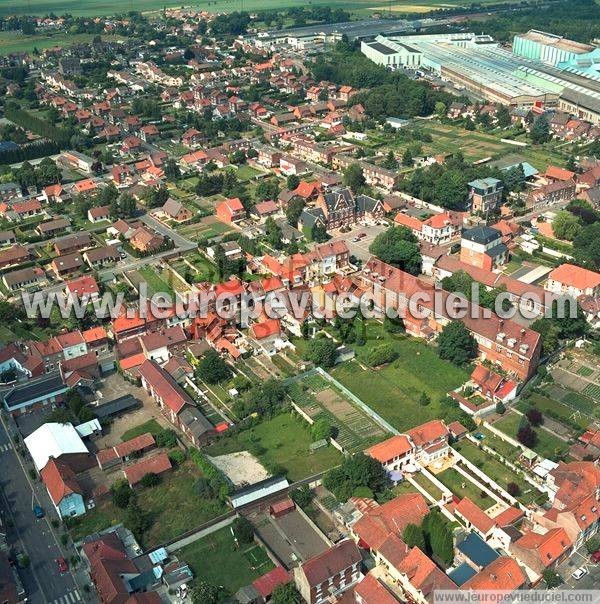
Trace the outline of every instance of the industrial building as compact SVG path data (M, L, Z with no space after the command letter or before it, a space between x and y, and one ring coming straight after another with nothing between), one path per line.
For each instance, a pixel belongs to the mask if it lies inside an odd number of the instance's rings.
M569 62L575 60L578 56L587 54L594 50L594 47L589 45L567 39L560 36L535 30L530 30L524 34L515 35L513 41L513 53L518 56L537 61L553 66L557 66L563 62Z
M537 50L521 45L521 52L543 57L546 61L518 55L503 48L489 36L470 33L454 33L389 37L379 36L373 41L361 43L361 51L374 62L394 70L404 68L428 72L481 99L506 105L530 107L537 104L547 107L557 107L592 123L600 123L600 76L576 68L572 64L594 55L593 47L558 38L554 44L555 52Z

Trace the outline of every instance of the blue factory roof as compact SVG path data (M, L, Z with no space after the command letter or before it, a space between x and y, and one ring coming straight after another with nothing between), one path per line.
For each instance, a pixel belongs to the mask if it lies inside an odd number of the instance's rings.
M449 573L448 572L448 576L457 586L461 586L478 572L465 562L456 568Z
M472 533L463 541L457 545L457 549L478 566L481 567L485 567L499 557L498 553L486 543L476 533Z

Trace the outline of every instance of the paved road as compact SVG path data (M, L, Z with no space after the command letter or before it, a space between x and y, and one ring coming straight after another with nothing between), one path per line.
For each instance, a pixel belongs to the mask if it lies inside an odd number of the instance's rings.
M53 510L50 501L45 493L38 495L34 493L4 426L0 422L0 463L3 470L0 484L3 492L1 504L6 518L12 520L14 527L10 532L9 543L17 550L26 553L30 560L29 568L19 570L30 604L75 604L83 600L70 572L61 575L55 560L63 555L50 526L48 516ZM33 506L39 503L48 515L42 519L36 519L32 511Z

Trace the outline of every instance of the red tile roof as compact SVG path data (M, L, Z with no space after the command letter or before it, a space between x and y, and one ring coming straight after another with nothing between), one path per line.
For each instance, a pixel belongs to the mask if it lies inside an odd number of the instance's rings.
M334 577L349 567L360 562L362 558L359 550L354 541L347 539L336 544L318 556L314 557L302 564L301 568L310 586L315 586L327 581L330 577Z
M456 586L450 578L436 566L432 560L417 547L413 547L400 563L398 567L399 572L406 575L409 581L416 589L420 591L426 596L436 590L445 590L456 589Z
M455 510L458 513L469 522L484 535L491 531L495 524L494 520L491 518L466 496L456 505Z
M447 438L448 434L448 429L442 420L433 420L412 429L406 432L411 438L416 447L424 447L438 439L443 438Z
M394 217L394 222L399 225L404 226L412 230L421 231L423 227L423 223L418 219L412 216L400 212Z
M394 597L388 590L375 576L371 570L365 577L354 589L354 592L358 597L361 604L398 604L399 600Z
M277 586L286 584L290 582L291 578L287 571L282 566L277 566L277 567L258 578L252 584L265 600L269 597Z
M547 178L555 180L567 181L572 179L575 177L575 173L571 171L554 166L548 166L545 174Z
M171 469L172 465L167 454L165 453L162 453L142 460L135 464L125 468L123 471L128 482L132 486L140 482L145 475L150 474L155 474L159 475Z
M548 278L568 286L583 290L590 288L595 288L600 286L600 273L570 264L565 263L551 271Z
M526 584L527 579L523 571L518 564L513 558L506 556L501 556L491 563L485 568L462 585L460 589L467 590L499 590L514 591Z
M563 554L569 550L572 544L564 528L560 527L552 529L543 535L532 531L525 533L521 538L513 543L516 547L533 551L543 567L548 567L555 563Z
M281 324L280 320L272 318L261 322L255 323L251 326L252 335L256 340L260 340L281 334Z
M125 457L130 455L135 452L137 452L155 445L155 439L151 433L145 433L123 442L114 447L115 451L119 457Z
M66 464L51 457L47 464L40 472L41 477L46 487L53 502L58 506L63 498L74 493L82 494L81 488L72 469Z
M362 517L353 525L352 530L369 549L378 550L379 546L384 543L388 536L392 534L401 535L405 527L409 524L420 525L424 517L429 511L427 502L421 493L407 493L399 496L381 505L375 504L365 511Z
M155 393L162 399L163 403L167 406L177 415L186 404L193 404L192 400L186 392L181 389L169 374L160 367L153 360L146 360L139 368L139 374L152 388Z
M366 454L380 462L385 463L397 457L402 456L411 451L412 446L407 436L402 434L403 435L396 435L382 442L371 447L365 451Z

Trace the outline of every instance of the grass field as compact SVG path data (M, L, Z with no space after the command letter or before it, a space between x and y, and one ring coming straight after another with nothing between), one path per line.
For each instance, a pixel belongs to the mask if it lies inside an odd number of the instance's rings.
M122 434L121 439L123 441L129 440L146 433L149 432L153 435L157 434L163 430L162 426L156 421L156 420L152 419L128 430Z
M262 463L268 467L277 465L286 470L288 479L295 481L310 476L339 464L342 460L342 456L336 449L331 446L310 453L309 447L312 441L309 428L301 419L288 413L284 413L265 420L253 427L225 438L208 447L204 450L208 455L217 456L247 450L256 455Z
M244 545L241 549L237 548L229 527L225 527L185 547L177 552L178 557L188 563L193 571L194 577L216 586L223 586L229 593L233 593L243 586L251 584L255 579L272 569L273 565L262 548L255 544Z
M464 438L459 444L454 445L454 448L467 459L486 474L499 485L506 490L509 483L514 483L518 485L520 489L520 493L516 498L522 503L526 505L534 501L537 497L542 496L540 492L512 470L486 452L481 450L474 443Z
M388 365L377 370L363 368L356 360L344 363L330 371L333 376L371 408L398 430L403 431L430 420L439 417L439 401L451 390L468 380L468 372L440 359L435 349L418 339L406 336L392 337L384 331L381 324L368 324L365 346L356 347L357 359L364 360L370 348L389 341L398 354L398 358ZM433 401L427 406L421 406L418 401L422 392L426 393Z
M144 510L150 514L153 524L142 540L143 547L151 547L169 540L225 512L227 507L219 500L201 498L196 492L195 482L201 475L195 466L188 461L170 474L165 475L157 486L139 490L139 498ZM116 507L110 499L98 503L97 507L73 521L72 535L74 540L124 521L125 510Z
M494 500L490 496L482 497L482 491L476 485L453 468L448 468L435 476L441 482L455 495L460 499L467 497L471 499L477 506L484 510L494 504Z
M172 287L158 275L156 269L150 266L146 266L138 269L133 273L137 276L138 283L147 283L148 295L151 296L157 293L169 293L173 291ZM133 281L133 277L130 272L129 276Z
M533 429L537 436L536 443L530 448L543 457L555 460L562 454L566 453L568 449L568 443L562 440L540 427ZM513 412L508 412L499 420L494 423L494 427L504 432L513 438L516 438L519 426L521 420L521 416Z
M3 55L18 52L27 52L32 51L36 48L41 51L41 50L58 46L63 47L75 44L89 42L96 36L93 34L69 34L66 32L56 32L50 35L42 34L37 34L25 36L19 32L3 31L0 34L0 55ZM115 36L103 35L102 38L107 41L116 41L122 38ZM4 14L5 3L0 1L0 15Z
M557 400L535 393L533 393L525 399L520 401L517 405L518 410L525 413L530 407L534 407L538 409L543 413L549 413L551 417L555 417L558 420L566 420L577 423L581 428L586 428L593 419L584 415L576 415L575 410L567 405L562 403Z

